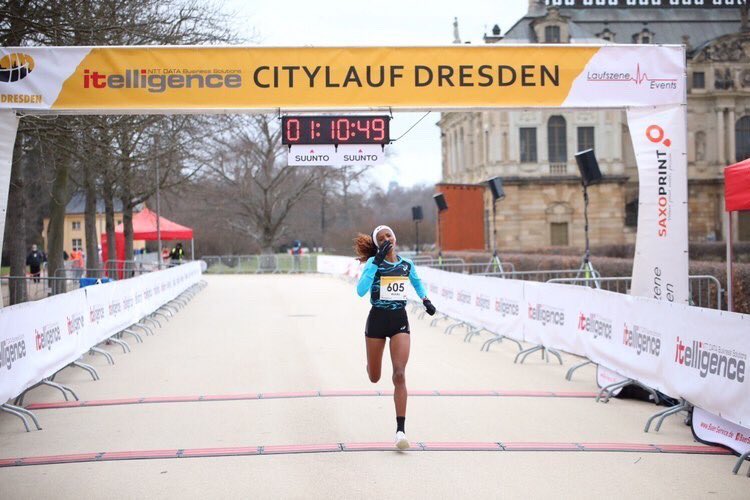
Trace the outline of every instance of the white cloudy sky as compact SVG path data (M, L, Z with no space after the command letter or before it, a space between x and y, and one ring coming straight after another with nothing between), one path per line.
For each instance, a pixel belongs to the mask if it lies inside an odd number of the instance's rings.
M254 30L257 39L262 45L277 46L342 46L407 45L445 45L453 42L453 18L458 17L460 38L463 42L482 43L482 34L490 32L494 24L498 24L504 34L526 11L529 0L434 0L430 1L398 0L365 1L321 0L313 1L293 0L261 1L225 0L225 9L235 12L236 25L250 35ZM434 184L440 180L441 157L439 131L436 124L440 114L431 113L400 141L390 146L392 156L385 165L378 166L372 174L384 187L393 180L406 187L420 183ZM398 137L425 113L395 113L391 126L391 137Z

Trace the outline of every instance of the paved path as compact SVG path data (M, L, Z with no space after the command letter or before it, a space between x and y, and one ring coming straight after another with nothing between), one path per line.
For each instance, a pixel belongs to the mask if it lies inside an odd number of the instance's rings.
M564 368L532 356L523 366L512 363L517 348L509 342L493 346L490 353L479 352L479 342L463 343L463 331L449 336L412 315L412 354L406 373L411 392L406 431L416 450L406 453L384 450L393 438L395 423L387 355L382 382L370 385L365 372L363 326L368 308L367 300L357 298L351 285L333 278L314 276L206 276L209 285L178 316L126 355L110 345L117 365L108 367L102 357L86 358L99 369L102 380L94 383L83 370L64 370L57 379L74 387L86 403L64 407L57 392L42 387L28 394L26 404L36 406L44 431L25 433L17 419L0 413L0 498L268 497L273 498L459 498L611 496L622 497L748 498L750 487L747 478L729 473L735 458L698 445L679 418L667 419L660 433L643 434L645 419L657 409L645 403L619 400L597 405L590 396L596 389L591 366L578 371L573 382L564 381L565 370L576 360L566 355ZM19 464L66 462L58 464L17 466L2 459L24 458ZM673 453L682 445L706 454ZM487 451L434 451L452 447Z

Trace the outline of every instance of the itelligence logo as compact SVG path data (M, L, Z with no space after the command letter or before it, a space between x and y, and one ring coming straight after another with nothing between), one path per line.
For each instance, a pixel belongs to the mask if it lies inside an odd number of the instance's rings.
M592 334L594 339L602 337L608 340L612 340L612 334L613 328L612 321L608 318L592 313L587 315L582 312L579 315L578 330L588 332Z
M540 304L533 305L529 303L528 314L529 319L540 322L546 327L547 323L559 326L564 326L565 322L565 315L562 309Z
M495 301L495 311L499 313L501 317L510 316L520 316L520 306L518 302L502 298L497 298Z
M638 355L645 353L653 356L658 357L660 353L661 343L661 335L658 333L637 325L634 325L632 329L629 329L627 324L625 324L623 334L623 345L630 348L634 349Z
M675 355L675 362L680 365L697 370L703 379L709 374L717 376L742 383L745 379L747 354L728 349L724 349L716 345L699 341L693 341L687 345L677 336Z
M240 74L235 72L221 73L201 70L189 71L171 70L167 72L160 70L128 69L121 73L106 74L84 68L83 79L83 88L88 89L144 89L152 93L163 93L168 90L173 90L189 88L208 88L217 89L224 88L233 89L242 87L242 78Z
M51 350L53 345L61 340L61 331L59 325L55 323L44 326L40 333L37 329L35 332L36 347L37 351L41 351L45 349Z
M26 346L22 335L13 338L7 339L0 342L0 368L4 367L9 371L12 367L13 363L24 358L26 355Z

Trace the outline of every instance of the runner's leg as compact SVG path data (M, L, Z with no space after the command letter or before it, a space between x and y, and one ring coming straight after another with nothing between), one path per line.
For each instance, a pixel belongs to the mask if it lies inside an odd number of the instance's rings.
M373 338L365 337L366 342L367 360L367 370L370 381L374 383L379 382L381 375L382 358L385 346L385 339Z
M405 333L400 333L391 337L390 346L390 351L393 368L394 400L397 417L405 417L407 402L407 390L405 380L405 371L409 356L410 350L410 335Z

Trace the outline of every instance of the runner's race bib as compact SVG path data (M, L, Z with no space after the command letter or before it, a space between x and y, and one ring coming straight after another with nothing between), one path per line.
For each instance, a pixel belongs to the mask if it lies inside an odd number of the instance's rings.
M407 277L397 276L381 276L380 289L380 299L388 301L403 301L407 300L406 291L406 287Z

